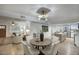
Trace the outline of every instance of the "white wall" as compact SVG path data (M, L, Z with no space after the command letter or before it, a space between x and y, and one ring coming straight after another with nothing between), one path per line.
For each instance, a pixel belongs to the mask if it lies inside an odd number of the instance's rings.
M44 37L47 38L51 39L51 35L56 32L58 31L59 33L61 31L62 33L63 29L63 25L58 25L54 24L56 25L52 24L48 24L48 32L44 32ZM42 30L42 27L41 26L45 24L35 23L31 23L31 33L33 36L33 33L40 33L40 30Z
M31 33L33 36L33 33L40 33L40 32L42 29L42 25L43 25L45 24L37 23L31 23ZM44 38L48 38L51 39L51 26L50 25L46 25L48 26L48 32L44 32Z
M41 24L37 23L33 23L32 21L31 25L31 29L30 27L31 31L31 34L36 33L40 33L41 28Z
M62 26L64 25L60 25L54 24L56 25L52 24L51 27L51 31L52 33L59 32L63 32L64 27Z
M9 18L0 18L0 25L6 25L6 37L8 37L12 35L13 30L11 30L17 26L20 28L25 26L25 28L27 28L28 23L30 25L31 24L26 21L15 21L14 19ZM14 20L15 24L15 26L12 26L12 21ZM29 27L30 27L31 26L29 26ZM25 29L25 30L26 30L26 29Z
M77 31L76 31L75 35L76 33L75 38L75 43L79 48L79 30Z
M20 27L26 26L25 27L29 24L30 30L30 35L33 36L33 33L40 33L40 30L42 30L42 27L41 26L45 24L36 23L32 22L30 23L26 21L18 21L16 22L15 20L16 24L17 22ZM48 24L48 32L44 32L44 37L47 38L51 39L51 34L57 31L59 31L63 29L63 27L61 26L50 24ZM6 33L7 37L11 36L12 32L12 28L13 28L11 24L14 19L10 19L6 18L8 19L3 18L5 19L0 19L0 25L6 25L7 27Z
M0 19L0 25L6 25L6 35L8 38L11 34L10 30L11 28L10 20L6 19L6 21L3 20L5 19Z

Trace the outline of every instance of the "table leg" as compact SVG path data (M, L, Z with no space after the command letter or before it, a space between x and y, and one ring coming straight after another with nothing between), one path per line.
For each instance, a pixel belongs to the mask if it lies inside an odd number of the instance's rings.
M44 49L44 46L42 46L42 49Z
M45 49L46 47L47 46L42 46L42 49Z
M35 46L37 47L35 48L39 50L39 46Z

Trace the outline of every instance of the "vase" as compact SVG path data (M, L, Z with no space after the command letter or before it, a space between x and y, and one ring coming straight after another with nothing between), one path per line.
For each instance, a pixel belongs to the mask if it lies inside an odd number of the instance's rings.
M40 33L40 41L43 41L44 39L44 34L42 33Z

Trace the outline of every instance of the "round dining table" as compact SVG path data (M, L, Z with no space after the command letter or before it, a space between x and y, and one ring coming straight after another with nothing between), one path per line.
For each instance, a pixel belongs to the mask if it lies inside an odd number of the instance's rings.
M38 50L41 46L43 50L45 47L46 47L51 45L52 43L53 42L49 39L45 39L42 41L41 41L37 39L32 39L30 42L32 46L37 48Z

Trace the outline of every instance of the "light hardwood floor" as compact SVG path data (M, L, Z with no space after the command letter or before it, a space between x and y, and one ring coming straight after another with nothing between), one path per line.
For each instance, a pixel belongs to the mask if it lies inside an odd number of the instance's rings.
M33 50L30 46L26 45L25 45L21 42L20 41L16 41L16 39L14 39L14 40L10 38L5 39L1 39L0 37L0 55L25 55L23 54L28 55L34 55L32 54L36 55L40 53L39 52L38 50ZM53 47L43 51L47 56L47 54L50 55L57 55L55 54L60 55L78 55L79 53L79 47L74 46L74 42L73 39L69 38L66 38L66 40L64 42L57 44L53 46L51 46ZM11 44L11 42L12 42L12 43ZM15 42L16 42L16 43L15 44Z

